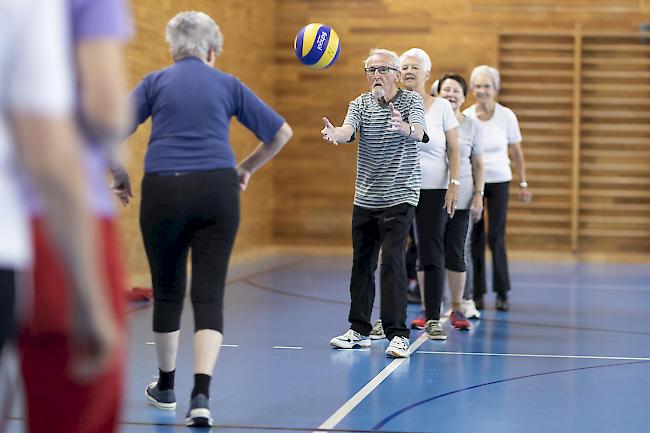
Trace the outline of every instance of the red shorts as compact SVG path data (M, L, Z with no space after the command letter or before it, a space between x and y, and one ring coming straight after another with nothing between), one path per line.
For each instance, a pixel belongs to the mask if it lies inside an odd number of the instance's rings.
M69 332L70 302L68 279L60 264L61 258L53 249L44 231L44 223L37 218L33 223L33 236L35 260L33 274L34 284L33 315L19 335L19 346L22 353L21 365L26 394L26 407L28 430L32 433L111 433L116 431L122 399L124 359L124 345L115 361L114 365L92 383L80 385L70 379L65 372L70 358ZM114 223L111 219L98 219L100 236L98 248L102 253L102 266L110 287L109 299L119 323L123 328L125 323L123 300L125 291L124 276Z

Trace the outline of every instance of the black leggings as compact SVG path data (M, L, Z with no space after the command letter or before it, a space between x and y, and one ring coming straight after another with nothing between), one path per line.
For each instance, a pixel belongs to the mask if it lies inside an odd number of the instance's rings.
M188 250L192 250L191 300L194 313L195 330L212 329L223 333L223 298L228 264L239 223L239 188L237 172L233 169L217 170L167 175L146 174L143 179L140 225L153 283L154 299L153 332L164 333L180 330L180 320L186 288Z
M16 283L15 271L4 269L0 269L0 354L5 342L9 341L13 335L15 323L14 311L15 309Z
M420 193L420 199L416 212L416 226L420 264L424 274L424 283L425 311L427 319L439 320L442 299L446 275L445 268L457 272L465 272L464 245L469 219L469 210L457 210L451 220L448 216L447 211L444 207L446 189L422 189Z
M493 277L493 291L503 295L510 290L510 283L506 245L505 239L509 196L509 181L500 183L485 183L485 199L488 216L488 227L487 242L492 252ZM487 292L486 281L485 248L486 239L485 230L485 212L482 218L474 225L471 242L472 246L474 289L474 299L480 299Z

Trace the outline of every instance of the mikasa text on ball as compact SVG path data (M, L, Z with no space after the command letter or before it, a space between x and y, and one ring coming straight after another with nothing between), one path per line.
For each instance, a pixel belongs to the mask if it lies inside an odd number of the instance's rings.
M340 41L336 32L328 26L320 23L311 23L302 28L298 33L294 41L294 50L296 55L300 62L313 69L324 69L334 64L338 57L340 52Z

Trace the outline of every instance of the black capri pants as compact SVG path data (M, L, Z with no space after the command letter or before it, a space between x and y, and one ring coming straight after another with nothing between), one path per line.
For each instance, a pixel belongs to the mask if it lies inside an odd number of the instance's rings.
M464 245L467 233L469 221L469 209L458 210L457 208L452 219L448 219L446 227L445 236L445 263L446 269L456 272L466 272L466 263L464 251Z
M143 177L140 225L152 278L154 298L153 332L164 333L180 330L180 321L187 283L187 265L188 253L191 248L192 272L190 291L195 323L195 330L210 329L223 332L223 299L228 265L239 223L239 186L238 175L234 169L164 174L147 174Z
M16 281L16 275L14 271L6 268L1 268L0 271L0 354L5 343L13 337L15 325L15 317Z
M427 319L439 320L442 299L446 275L445 268L457 272L464 272L466 268L464 254L464 245L469 219L469 210L456 210L454 217L450 219L444 206L446 189L421 189L420 194L420 200L416 210L416 227L420 267L424 274L425 313Z

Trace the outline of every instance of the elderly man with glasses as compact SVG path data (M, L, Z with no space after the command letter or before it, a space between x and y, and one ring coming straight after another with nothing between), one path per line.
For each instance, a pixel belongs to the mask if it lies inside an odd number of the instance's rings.
M325 126L321 132L324 139L335 144L352 142L358 132L359 140L353 216L352 220L353 262L350 287L351 303L349 315L350 329L342 335L333 338L330 343L333 347L343 349L370 347L369 335L372 328L370 321L375 292L374 276L380 248L382 252L381 283L381 312L386 336L390 342L385 354L390 357L409 357L409 330L406 326L407 286L404 257L406 239L418 203L421 179L418 143L429 141L425 131L423 100L418 93L399 89L397 85L400 79L400 61L396 53L382 49L372 49L364 64L370 90L351 101L342 127L334 127L327 118L323 118Z

